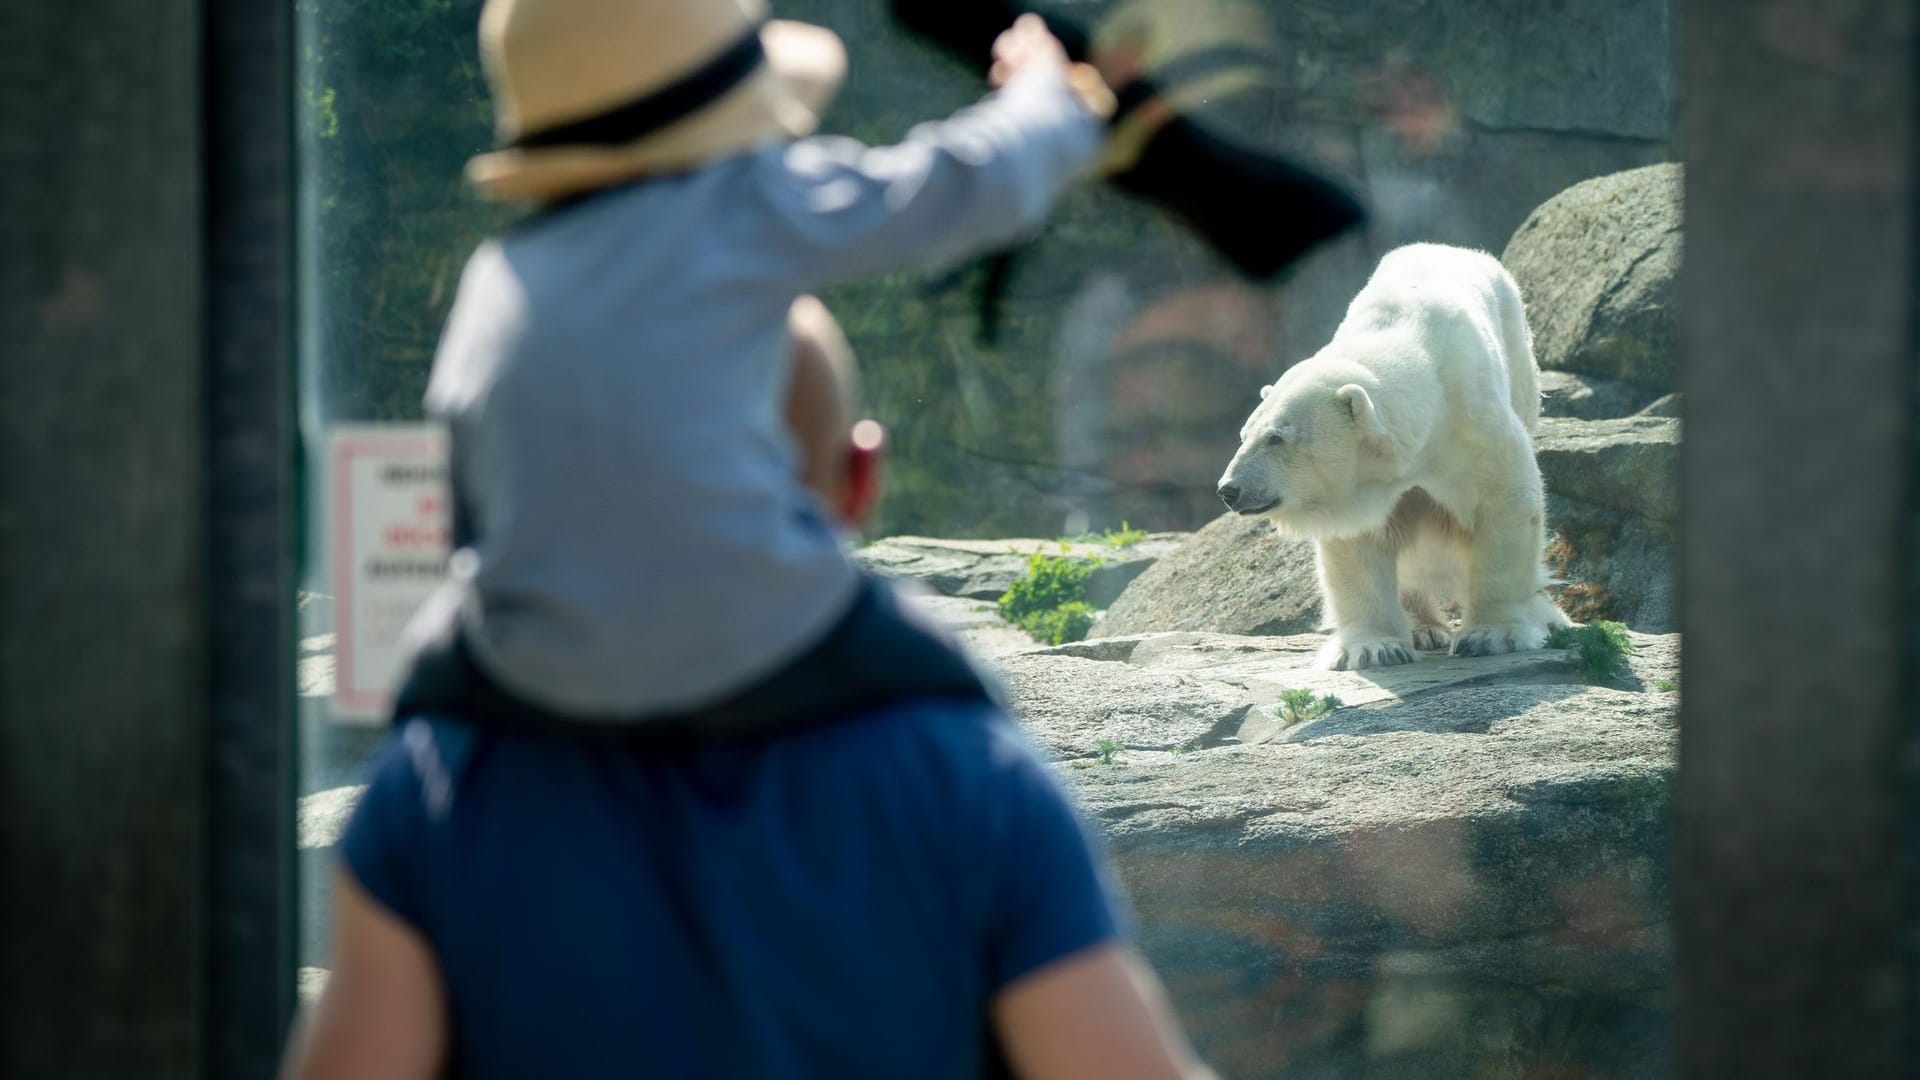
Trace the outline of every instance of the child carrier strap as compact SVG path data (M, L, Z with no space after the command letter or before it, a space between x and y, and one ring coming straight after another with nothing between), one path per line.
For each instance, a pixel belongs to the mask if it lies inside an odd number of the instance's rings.
M787 730L826 724L878 707L927 700L961 700L996 706L997 698L987 680L944 630L905 608L892 586L863 574L855 602L823 639L776 672L712 705L676 713L623 716L567 715L525 700L502 687L476 663L455 617L415 653L395 700L393 721L424 714L451 716L481 726L527 734L572 736L623 744L662 744L741 740Z

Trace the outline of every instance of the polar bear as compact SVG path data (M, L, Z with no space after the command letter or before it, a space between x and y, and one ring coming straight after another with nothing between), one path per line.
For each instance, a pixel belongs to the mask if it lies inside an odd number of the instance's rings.
M1488 655L1541 647L1550 629L1570 624L1545 591L1543 488L1531 438L1540 414L1538 374L1518 287L1496 258L1479 251L1417 243L1389 252L1351 305L1329 344L1263 389L1217 491L1237 514L1268 516L1282 533L1316 540L1320 583L1332 634L1318 661L1323 668L1352 669L1412 662L1417 651L1451 647L1456 655ZM1441 608L1443 598L1460 602L1465 616L1456 635Z

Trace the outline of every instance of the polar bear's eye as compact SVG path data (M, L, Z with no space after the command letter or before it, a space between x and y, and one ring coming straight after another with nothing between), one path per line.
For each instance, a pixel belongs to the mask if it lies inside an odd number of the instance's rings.
M1276 447L1282 445L1286 439L1278 432L1267 434L1265 441L1266 445L1270 447Z

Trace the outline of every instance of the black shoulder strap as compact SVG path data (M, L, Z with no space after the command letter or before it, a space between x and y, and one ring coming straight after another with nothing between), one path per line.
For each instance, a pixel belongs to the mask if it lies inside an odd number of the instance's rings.
M863 576L855 602L822 640L772 675L710 706L679 713L632 716L588 716L564 713L529 702L500 686L475 660L454 616L416 652L396 698L394 720L427 713L452 716L483 727L529 734L563 735L632 746L737 740L830 723L876 707L922 700L958 700L997 703L988 680L943 629L906 610L891 585Z

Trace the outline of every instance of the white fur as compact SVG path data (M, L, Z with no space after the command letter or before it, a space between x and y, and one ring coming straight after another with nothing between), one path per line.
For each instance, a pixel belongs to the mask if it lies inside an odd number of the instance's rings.
M1219 486L1238 512L1269 516L1282 532L1317 540L1320 581L1333 634L1319 661L1326 667L1353 668L1411 662L1419 650L1451 646L1455 654L1486 655L1540 647L1549 629L1569 623L1545 593L1543 488L1530 437L1539 419L1538 373L1518 288L1499 262L1483 252L1419 243L1389 252L1352 304L1330 343L1263 391ZM1463 605L1463 625L1454 635L1440 605L1447 598Z

